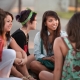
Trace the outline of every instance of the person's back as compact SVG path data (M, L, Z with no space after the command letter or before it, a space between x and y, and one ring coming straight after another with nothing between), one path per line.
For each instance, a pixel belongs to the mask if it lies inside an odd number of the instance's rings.
M76 51L73 46L70 42L68 38L66 37L64 38L63 39L66 44L64 45L68 45L67 46L69 49L67 54L66 55L64 62L62 74L62 80L66 80L64 79L69 80L67 79L76 80L80 80L80 75L79 77L80 71L80 66L79 68L80 64L80 51Z
M80 13L78 12L79 13L75 13L69 21L67 25L67 31L68 37L66 38L64 38L64 40L60 37L56 38L54 42L54 50L55 62L54 77L53 75L54 80L80 80L80 75L79 77L80 73L80 60L79 62L80 56L80 51L79 53L80 49L80 20L79 22L80 18ZM75 48L75 52L74 50Z

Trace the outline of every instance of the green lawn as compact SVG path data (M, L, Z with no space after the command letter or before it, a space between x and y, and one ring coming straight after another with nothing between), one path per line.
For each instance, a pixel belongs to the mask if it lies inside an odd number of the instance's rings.
M70 19L71 17L74 13L75 12L58 12L56 13L60 16L59 17L67 19Z

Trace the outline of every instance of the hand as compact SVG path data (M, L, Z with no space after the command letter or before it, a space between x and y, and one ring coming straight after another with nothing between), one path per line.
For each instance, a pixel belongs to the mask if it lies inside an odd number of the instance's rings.
M46 60L50 60L50 57L44 57L41 59Z
M20 65L20 64L22 61L22 59L16 58L14 62L16 65Z
M26 59L21 59L21 61L20 65L22 66L26 63L25 60Z
M51 56L50 60L53 62L55 62L55 60L54 56Z
M47 57L41 58L44 60L49 60L53 62L54 62L54 56L50 56L52 57Z

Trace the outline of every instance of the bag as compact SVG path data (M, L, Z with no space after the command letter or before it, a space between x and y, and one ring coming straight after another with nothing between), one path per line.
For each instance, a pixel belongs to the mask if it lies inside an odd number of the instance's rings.
M53 62L52 62L48 60L44 60L41 58L39 58L38 61L42 63L41 64L48 68L48 69L53 70L54 70L54 66Z
M0 37L0 62L2 59L2 54L4 43L4 42L1 36Z
M42 63L41 64L48 68L48 69L53 70L54 70L54 63L49 60L44 60L41 58L39 58L38 61ZM41 54L43 54L43 47L42 38L41 41Z
M65 58L64 65L63 65L62 78L61 80L80 80L80 51L76 51L71 44L67 37L62 39L65 41L63 42L65 42L69 49L69 50Z

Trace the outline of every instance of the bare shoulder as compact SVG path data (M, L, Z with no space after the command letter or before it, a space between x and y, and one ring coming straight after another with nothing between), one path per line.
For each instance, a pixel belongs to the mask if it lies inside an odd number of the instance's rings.
M65 57L66 53L67 54L68 49L62 38L63 37L57 37L54 42L54 47L60 48L60 49Z
M64 41L62 41L62 37L57 37L54 42L54 43L59 44L60 44Z

